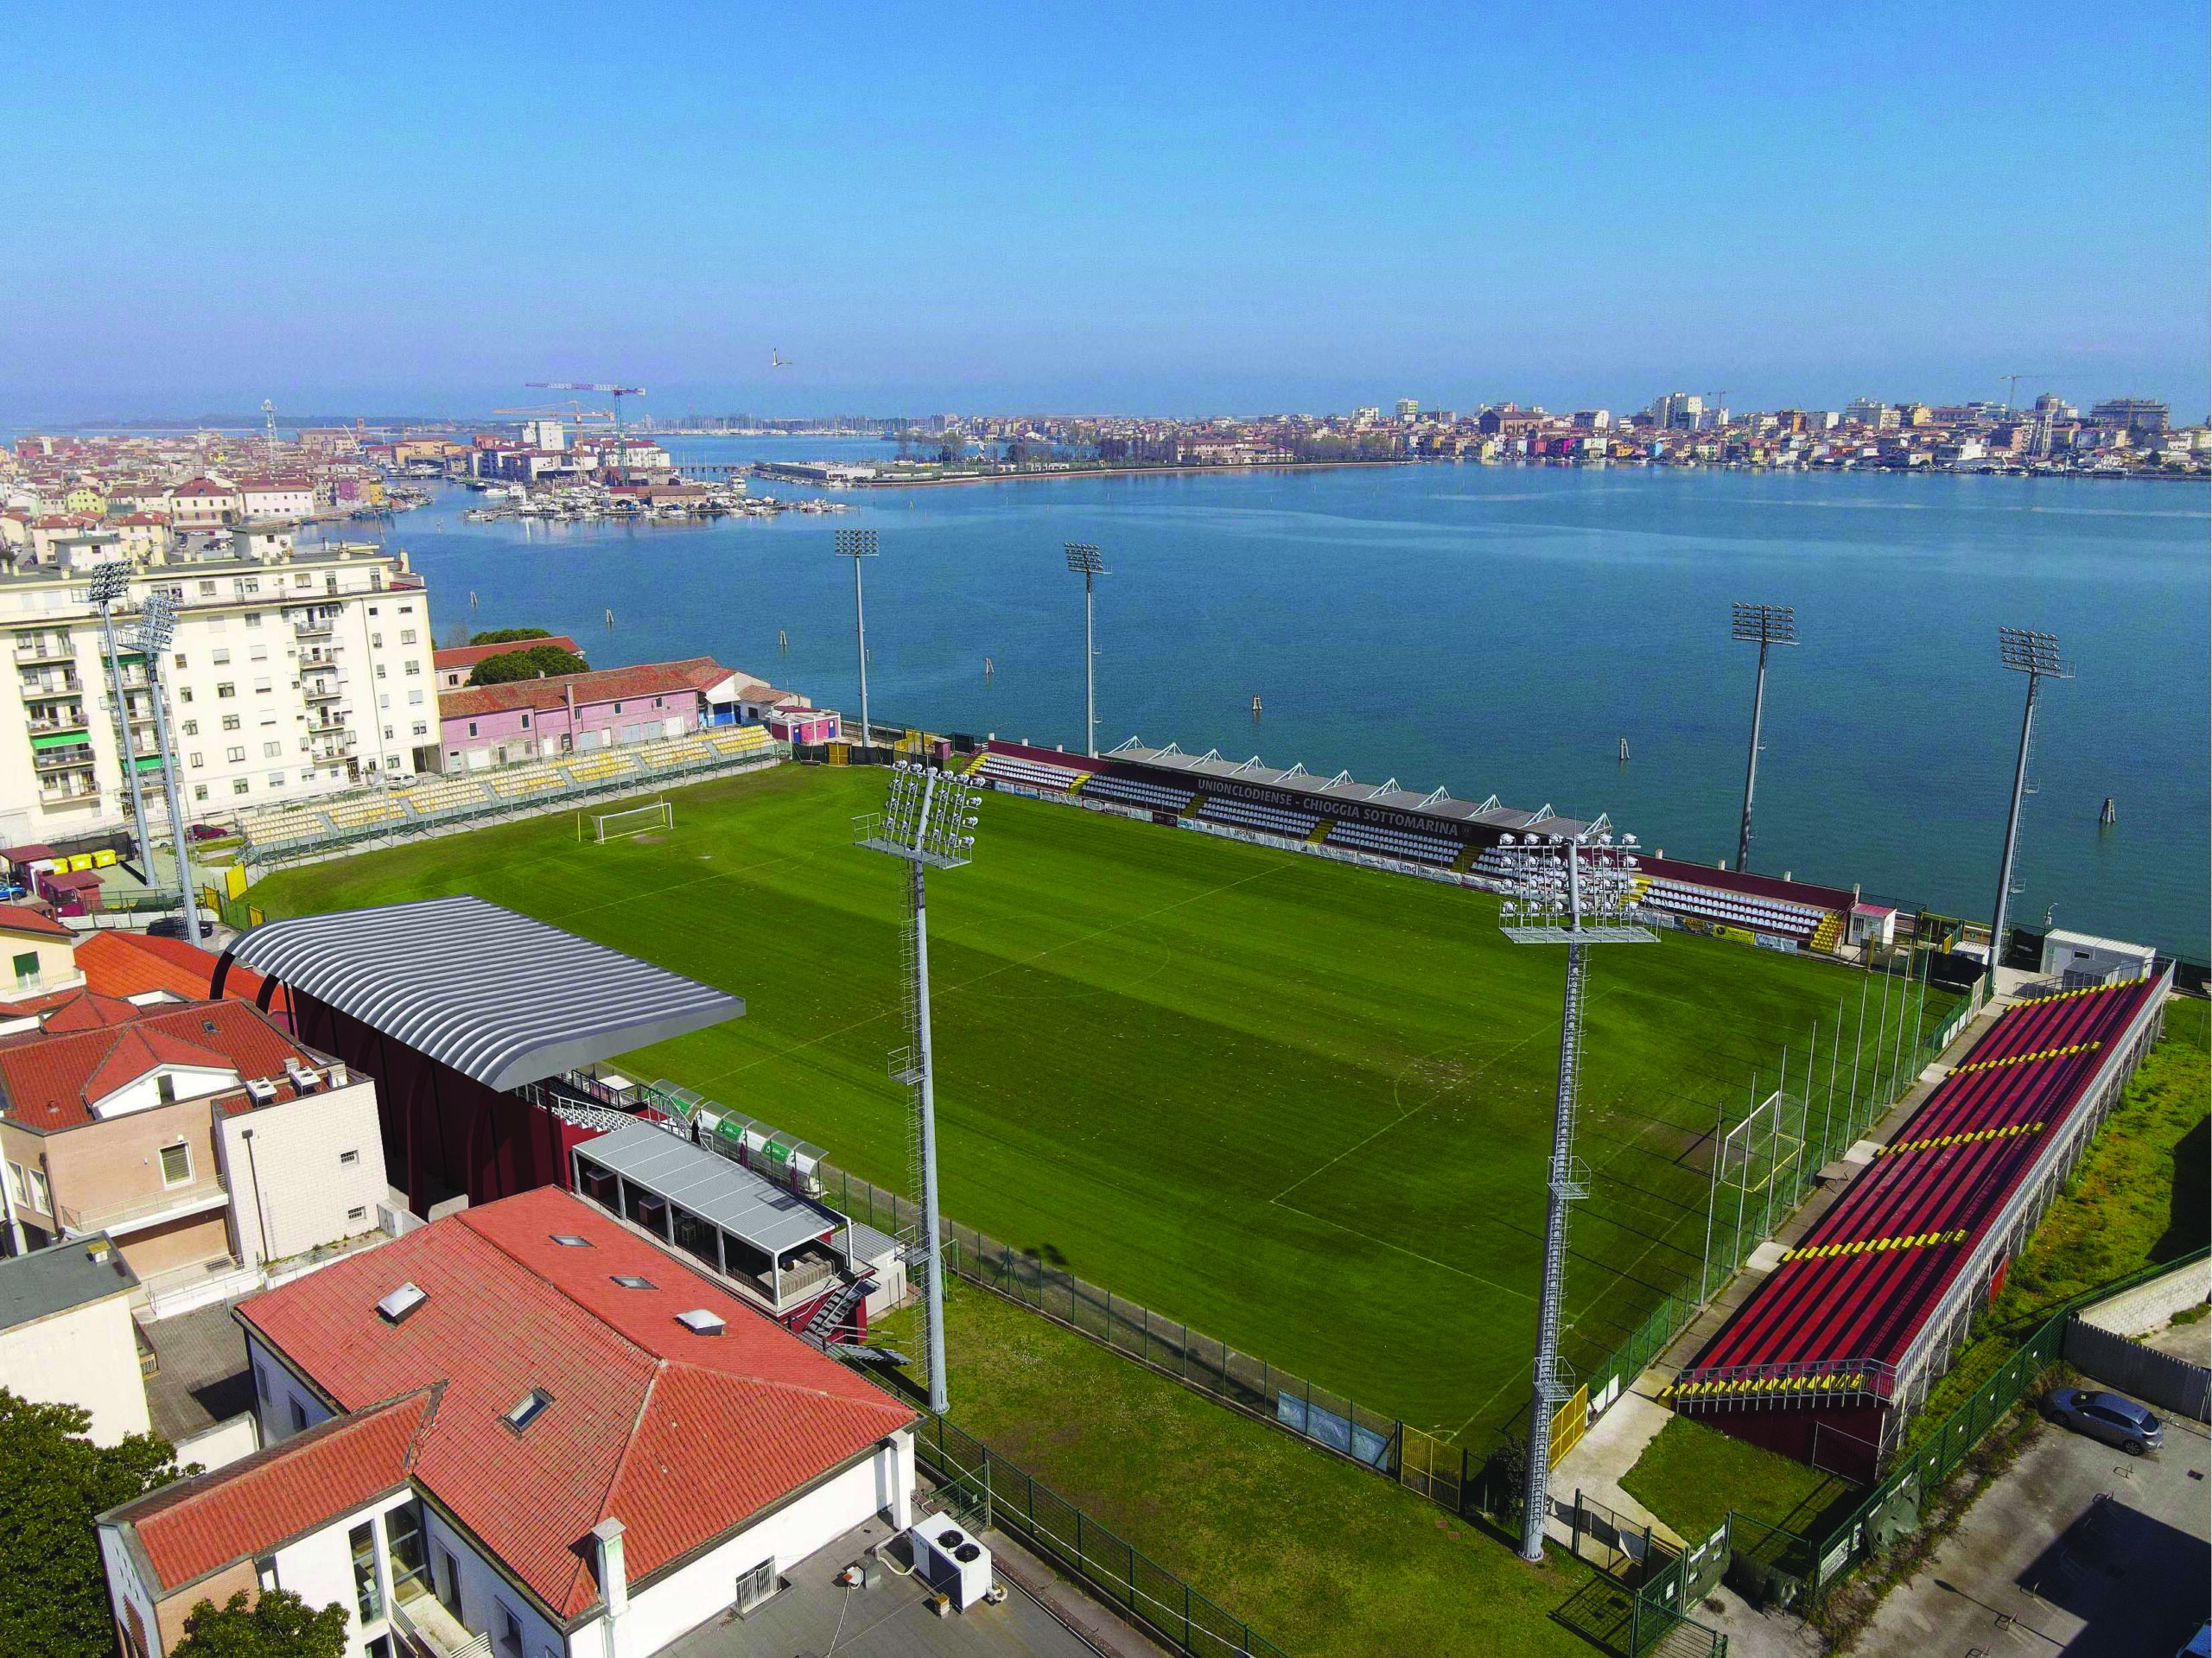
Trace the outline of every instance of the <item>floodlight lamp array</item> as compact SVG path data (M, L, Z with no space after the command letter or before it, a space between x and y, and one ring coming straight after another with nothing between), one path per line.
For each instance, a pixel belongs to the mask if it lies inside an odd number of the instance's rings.
M935 772L918 762L900 761L893 765L883 811L856 820L856 842L863 847L938 868L957 867L972 861L979 794L976 785L954 772Z
M1502 836L1497 849L1504 867L1501 923L1507 930L1631 927L1640 880L1637 836L1601 832L1575 839L1555 835ZM1570 858L1580 866L1570 873Z
M1999 627L2000 663L2006 670L2044 677L2066 678L2073 676L2072 667L2061 657L2056 634L2013 627Z
M130 567L126 563L118 562L99 565L90 575L90 597L94 605L105 607L118 603L126 596L131 575Z
M1074 543L1063 543L1069 571L1092 576L1110 573L1103 562L1100 549L1094 544Z
M1732 637L1735 641L1795 646L1798 643L1794 607L1737 601L1732 606Z
M835 552L839 556L856 558L878 556L877 533L874 530L840 529L834 532Z
M166 651L175 635L175 613L174 600L165 593L156 592L149 594L143 604L138 628L138 641L142 651L155 656Z

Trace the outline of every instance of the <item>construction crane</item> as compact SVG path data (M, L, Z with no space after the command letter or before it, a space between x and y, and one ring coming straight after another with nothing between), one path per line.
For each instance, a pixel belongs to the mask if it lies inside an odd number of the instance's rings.
M2047 372L2035 371L2011 374L1997 377L2008 384L2008 395L2005 410L2008 415L2013 412L2017 398L2017 387L2019 381L2024 378L2031 379Z
M532 389L546 389L596 393L608 396L613 401L613 416L617 441L616 464L619 481L627 483L626 448L620 411L620 399L626 396L644 396L645 388L596 383L525 383Z

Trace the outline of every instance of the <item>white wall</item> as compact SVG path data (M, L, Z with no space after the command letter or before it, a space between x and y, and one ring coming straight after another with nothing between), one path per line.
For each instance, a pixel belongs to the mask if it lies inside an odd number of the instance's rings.
M98 1535L112 1610L118 1622L128 1629L130 1622L122 1610L126 1603L137 1607L140 1628L149 1640L159 1641L153 1595L133 1566L129 1549L124 1546L119 1528L104 1524L98 1527Z
M218 1120L219 1149L225 1185L231 1194L234 1240L241 1261L283 1261L320 1245L378 1229L377 1205L385 1200L388 1188L372 1080L359 1077L346 1086ZM359 1153L353 1164L342 1160L346 1152ZM251 1156L245 1137L252 1135Z
M256 1388L256 1411L263 1445L274 1445L330 1417L334 1413L267 1349L250 1332L247 1337L247 1354ZM296 1426L291 1407L296 1401L304 1412L304 1426Z
M90 1436L96 1445L114 1445L128 1433L149 1432L150 1422L126 1293L0 1332L0 1384L34 1401L80 1405L92 1413Z
M411 1489L358 1509L276 1553L276 1586L299 1595L314 1611L336 1602L346 1610L348 1654L360 1654L367 1640L389 1628L391 1593L388 1547L381 1523L378 1528L379 1617L365 1625L360 1622L348 1535L353 1527L404 1505L412 1496Z
M175 1448L180 1466L197 1466L208 1472L247 1457L260 1448L258 1421L250 1412L220 1422L198 1434L175 1440Z
M462 1622L473 1631L492 1633L493 1658L499 1658L498 1605L502 1604L517 1613L524 1632L523 1658L560 1658L569 1650L559 1631L536 1610L533 1604L482 1558L467 1536L455 1529L427 1502L423 1506L431 1572L442 1588L446 1582L441 1550L449 1552L459 1573ZM602 1658L601 1648L594 1643L576 1648L578 1653Z
M914 1460L911 1432L901 1430L872 1458L774 1513L733 1539L640 1591L632 1587L628 1610L616 1623L613 1658L648 1658L689 1630L720 1615L734 1604L739 1575L772 1558L783 1574L882 1509L889 1509L899 1528L910 1523ZM575 1658L601 1658L605 1650L600 1618L579 1629L567 1649Z

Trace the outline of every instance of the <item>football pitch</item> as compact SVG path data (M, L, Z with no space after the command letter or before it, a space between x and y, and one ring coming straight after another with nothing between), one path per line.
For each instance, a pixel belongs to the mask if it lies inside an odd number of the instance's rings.
M1488 895L1010 796L986 797L974 865L931 878L931 952L944 1210L948 1215L1378 1411L1452 1437L1487 1433L1524 1407L1536 1306L1564 952L1510 943ZM852 847L851 816L880 804L884 773L789 766L673 792L673 829L600 846L552 816L276 873L253 889L271 917L468 892L743 995L748 1016L635 1054L623 1066L645 1080L664 1077L821 1145L840 1167L905 1190L906 1092L886 1075L885 1052L902 1041L899 975L903 866ZM1862 976L1819 962L1674 933L1593 955L1579 1151L1594 1171L1593 1195L1574 1215L1567 1356L1586 1370L1700 1267L1713 1128L1724 1100L1733 1120L1775 1084L1786 1042L1799 1069L1817 1020L1825 1075L1840 1011L1848 1078ZM1953 1005L1929 990L1930 1029Z

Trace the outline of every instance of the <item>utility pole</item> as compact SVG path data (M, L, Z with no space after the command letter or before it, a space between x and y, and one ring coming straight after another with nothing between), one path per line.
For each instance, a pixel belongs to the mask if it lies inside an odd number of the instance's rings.
M165 592L149 593L142 607L139 639L155 711L157 742L163 769L169 820L188 939L196 948L202 943L195 893L188 849L188 838L165 708L159 687L158 664L174 637L175 620L174 602Z
M2000 664L2006 670L2027 675L2028 682L1993 920L1990 949L1990 981L1993 985L2002 953L2009 899L2012 893L2018 839L2034 719L2043 678L2070 679L2075 676L2071 666L2060 658L2056 635L2013 627L1999 627Z
M1085 754L1092 759L1096 757L1094 672L1095 662L1093 602L1095 577L1109 573L1096 546L1086 543L1069 543L1064 544L1068 569L1084 575L1085 604Z
M943 1323L944 1275L939 1208L926 916L925 869L953 869L971 862L978 790L960 774L903 760L893 765L884 810L855 819L856 845L899 859L909 865L906 988L909 1043L890 1055L889 1074L914 1090L909 1157L921 1210L921 1237L908 1241L907 1259L922 1264L925 1274L926 1368L930 1408L942 1415L949 1407Z
M153 854L137 767L128 691L123 679L113 623L112 607L127 594L132 571L128 562L115 562L100 566L92 573L91 596L101 613L105 646L117 710L122 757L138 842L138 848L149 886L153 877Z
M877 534L874 530L839 530L834 532L834 543L836 555L852 559L854 573L861 724L861 746L865 749L873 747L872 731L869 720L867 679L868 653L865 633L862 581L862 560L878 556Z
M1586 981L1586 944L1651 942L1655 935L1630 920L1637 865L1635 836L1613 837L1602 817L1569 838L1502 837L1498 847L1508 864L1500 928L1515 943L1567 945L1567 967L1553 1141L1548 1172L1547 1222L1529 1433L1521 1557L1534 1563L1541 1561L1548 1512L1552 1422L1558 1407L1573 1395L1559 1351L1562 1328L1570 1205L1589 1196L1589 1170L1573 1153Z
M1732 638L1738 642L1756 642L1759 647L1753 715L1738 842L1734 867L1737 873L1745 872L1752 834L1751 823L1758 760L1761 748L1764 693L1770 645L1796 645L1797 642L1793 607L1737 602L1732 606Z

